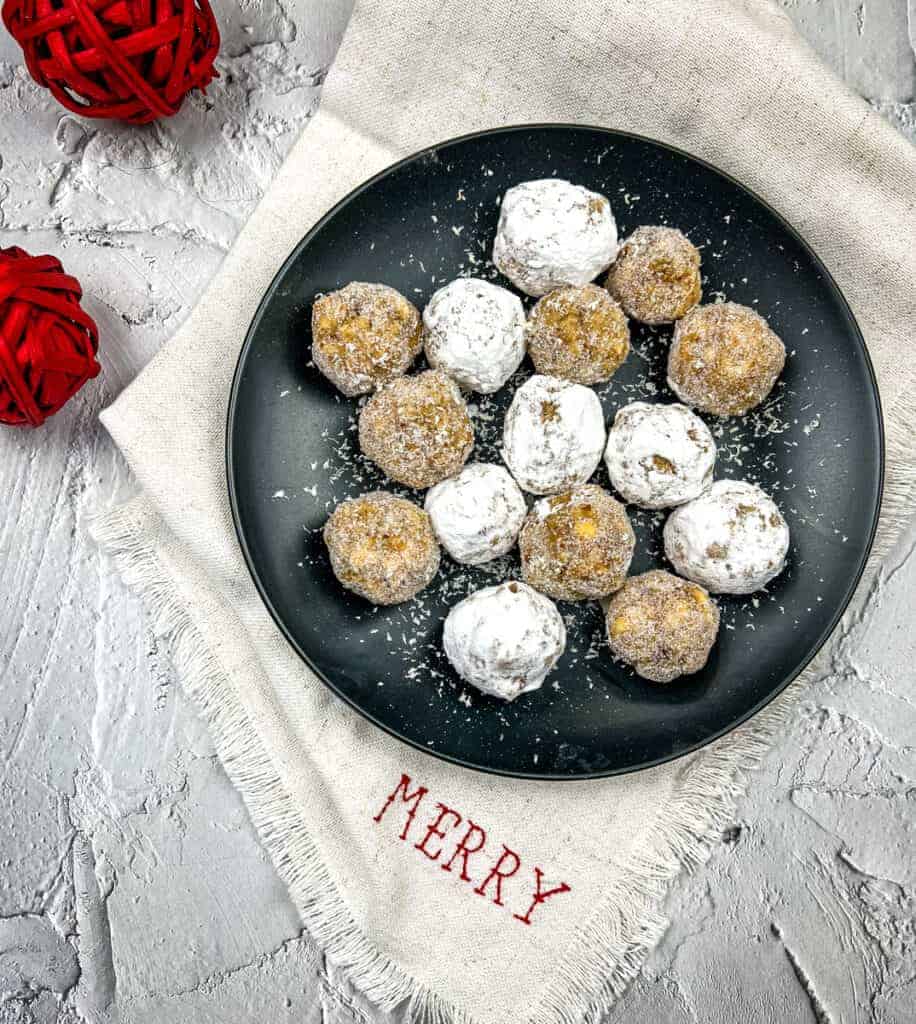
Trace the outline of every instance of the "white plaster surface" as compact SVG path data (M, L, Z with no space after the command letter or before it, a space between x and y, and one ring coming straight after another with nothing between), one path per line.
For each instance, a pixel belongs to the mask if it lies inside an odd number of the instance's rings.
M397 1022L345 988L307 938L215 757L207 734L182 696L167 657L152 637L143 612L87 538L80 522L89 509L128 496L133 483L94 415L138 372L191 309L315 104L347 0L220 0L215 4L225 36L218 82L168 124L134 130L83 122L62 112L26 78L16 46L0 31L0 244L58 253L84 282L105 340L102 377L41 430L0 432L0 1024L194 1024ZM916 590L916 525L870 592L859 594L837 645L831 673L810 686L711 860L677 885L667 901L673 924L645 970L610 1018L615 1022L868 1022L910 1024L916 1017L916 649L911 608ZM781 0L821 54L907 135L916 140L916 61L909 46L905 0ZM910 0L910 36L916 36L916 0Z

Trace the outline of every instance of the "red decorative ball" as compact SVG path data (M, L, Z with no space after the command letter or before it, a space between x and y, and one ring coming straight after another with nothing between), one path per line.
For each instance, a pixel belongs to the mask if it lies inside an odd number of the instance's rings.
M80 306L82 290L78 280L65 274L59 261L53 256L32 257L20 248L0 249L0 423L37 426L60 409L88 379L96 376L100 370L96 357L98 349L98 331L95 323Z
M87 117L120 119L141 125L177 113L185 96L194 88L204 89L217 74L212 66L220 45L220 33L208 0L4 0L2 10L4 25L23 49L29 73L37 83L50 89L58 101L73 112Z

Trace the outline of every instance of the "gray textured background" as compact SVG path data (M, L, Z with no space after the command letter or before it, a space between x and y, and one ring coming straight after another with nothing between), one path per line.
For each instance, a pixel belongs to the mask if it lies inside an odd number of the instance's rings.
M0 1024L50 1022L340 1024L391 1021L344 987L310 944L248 821L139 606L86 537L81 523L87 511L130 495L130 476L94 417L135 375L187 315L315 105L347 0L226 0L215 4L224 34L219 81L168 124L131 130L68 117L26 77L15 45L0 31L0 244L57 253L82 280L103 335L103 375L40 431L0 431L0 983ZM914 527L869 593L860 593L834 648L832 672L809 687L784 737L772 752L709 863L680 882L667 903L674 924L613 1017L612 1022L869 1022L912 1024L916 1016L916 638L911 626L916 569ZM891 0L781 0L804 34L845 80L916 142L916 1Z

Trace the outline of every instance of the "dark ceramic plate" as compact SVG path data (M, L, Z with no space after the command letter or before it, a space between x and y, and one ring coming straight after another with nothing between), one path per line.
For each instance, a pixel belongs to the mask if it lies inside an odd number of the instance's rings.
M396 164L352 193L311 229L285 263L263 300L242 348L228 409L228 486L240 542L258 589L280 628L306 663L341 697L381 728L426 752L473 768L524 777L580 779L630 771L673 759L724 734L763 707L801 671L834 628L864 568L878 516L883 472L882 423L874 375L860 332L842 295L819 259L785 221L737 182L686 154L642 138L594 128L548 125L501 129L448 142ZM355 427L358 404L339 395L309 363L311 305L316 295L354 280L381 281L397 288L421 307L437 287L463 273L501 280L488 262L501 194L514 183L556 174L609 196L623 237L639 224L668 223L682 229L702 248L705 299L721 295L759 309L785 341L790 354L782 379L765 406L746 418L711 423L719 445L718 477L750 477L774 495L790 524L793 540L788 568L766 591L748 598L721 598L723 629L705 670L668 686L651 685L611 660L604 642L601 608L596 604L560 604L569 626L569 648L542 689L507 705L462 685L439 651L443 618L451 606L472 590L518 573L514 554L479 570L459 567L444 556L441 574L419 599L399 607L375 608L341 589L330 572L320 530L332 508L343 498L389 484L358 453ZM672 400L663 378L669 330L633 326L634 351L610 383L597 389L609 421L619 406L638 398ZM515 385L532 371L527 359L518 376L495 397L471 396L478 436L473 459L498 462L499 426ZM665 564L659 546L663 516L637 513L634 573ZM608 486L603 466L595 479Z

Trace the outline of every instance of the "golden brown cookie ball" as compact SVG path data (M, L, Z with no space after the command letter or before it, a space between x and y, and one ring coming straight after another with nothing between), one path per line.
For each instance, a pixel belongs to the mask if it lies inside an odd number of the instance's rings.
M381 383L391 380L406 372L423 346L419 311L396 290L381 284L353 282L341 289L319 297L312 306L312 358L318 369L345 395L351 397L371 392Z
M705 665L718 632L720 617L718 607L702 587L661 570L654 570L628 579L610 601L607 610L607 628L610 650L617 657L633 666L637 674L653 682L668 683L680 676L695 673Z
M732 302L698 306L676 324L668 362L668 384L684 403L700 411L722 416L741 415L760 404L769 394L785 364L786 352L783 342L769 327L764 319L752 309Z
M592 284L559 288L542 297L532 309L526 328L528 350L537 372L586 385L607 381L626 358L630 345L628 322L621 307L604 289Z
M376 491L344 502L337 507L325 525L323 533L334 574L343 586L377 605L389 605L407 601L428 585L438 570L440 553L428 515L411 502L384 491Z
M414 376L402 377L380 387L362 409L359 420L359 441L363 453L380 467L390 479L420 489L430 487L459 471L466 461L473 447L474 433L467 407L456 384L440 371L430 370Z
M606 280L606 286L628 315L647 324L669 323L684 316L701 299L700 253L684 234L675 228L659 226L643 226L636 229L622 246Z
M598 485L587 485L542 499L535 504L529 513L519 538L523 579L531 586L553 598L574 601L604 597L618 589L623 583L631 561L635 544L635 535L623 506Z

